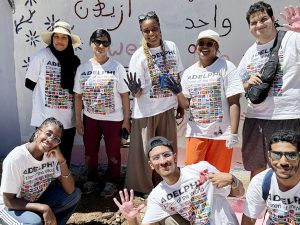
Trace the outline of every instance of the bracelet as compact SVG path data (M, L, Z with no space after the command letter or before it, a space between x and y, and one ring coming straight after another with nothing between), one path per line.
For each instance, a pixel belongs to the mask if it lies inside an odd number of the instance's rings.
M71 175L71 171L68 171L70 172L66 175L62 175L61 173L61 177L63 178L67 178Z
M239 181L232 173L231 176L232 174L232 179L231 188L234 189L238 188L239 186Z
M60 166L64 164L66 164L67 160L66 162L66 158L64 161L60 162L59 163Z

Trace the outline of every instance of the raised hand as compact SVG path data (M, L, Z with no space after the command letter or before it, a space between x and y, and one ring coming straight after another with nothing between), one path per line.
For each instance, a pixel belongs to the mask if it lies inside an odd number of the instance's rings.
M180 82L178 82L172 77L174 76L167 76L164 78L167 85L167 88L173 92L173 94L177 94L176 95L180 93L181 91L182 93L182 88Z
M134 97L141 89L141 81L138 77L138 80L136 80L136 73L134 73L134 77L133 78L131 71L128 76L128 73L127 76L127 80L128 80L127 82L124 78L124 80L132 94Z
M116 198L113 199L115 203L118 207L123 216L128 220L131 220L136 218L138 214L145 206L144 204L140 205L137 207L135 207L133 202L134 196L134 192L131 188L129 197L127 189L122 190L124 191L119 191L119 195L121 200L121 204Z
M283 24L283 26L290 30L297 32L300 32L300 7L298 6L295 7L291 6L287 6L284 8L284 12L280 13L281 17L286 21L287 21L288 24Z

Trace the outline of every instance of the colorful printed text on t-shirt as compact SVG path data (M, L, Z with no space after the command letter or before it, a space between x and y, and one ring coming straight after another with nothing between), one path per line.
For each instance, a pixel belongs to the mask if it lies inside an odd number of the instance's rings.
M292 196L288 198L284 198L278 195L270 194L268 198L267 205L267 209L268 207L270 225L299 225L300 223L300 196Z
M191 98L190 103L190 120L198 123L205 124L209 124L217 121L221 123L223 118L222 101L222 91L221 87L222 81L221 83L222 76L218 73L214 73L206 71L200 74L195 74L188 77L188 90Z
M152 55L153 60L154 64L149 68L148 69L150 76L151 81L150 98L158 98L169 97L173 95L171 91L162 84L164 76L173 76L177 81L177 71L176 54L174 50L170 51L166 51L166 62L164 62L162 52L157 53Z
M268 61L270 53L270 49L264 49L252 56L251 63L246 66L246 70L245 74L242 75L242 79L244 82L246 81L252 76L260 74L261 70L266 62ZM282 94L282 88L283 80L282 82L283 70L283 52L281 51L280 50L278 54L279 58L279 64L277 68L277 72L274 79L269 92L269 96L281 96Z
M167 195L162 197L160 203L161 207L168 211L175 212L179 214L184 218L189 221L191 221L191 224L199 224L208 225L210 224L209 219L211 212L211 207L208 201L206 192L209 184L208 179L208 171L204 169L199 175L199 180L183 185L180 189L167 194Z
M82 73L80 81L81 84L81 88L83 92L83 99L86 109L89 113L105 115L111 113L115 111L114 90L116 87L116 83L117 79L115 76L115 71L93 70L95 71L87 71Z
M33 202L39 199L39 198L47 188L52 181L54 177L56 166L54 161L51 162L45 163L44 163L38 167L34 167L28 168L24 171L23 172L23 184L21 188L21 197L30 202Z
M53 61L49 61L46 66L45 87L45 107L61 109L72 109L74 106L74 95L70 94L68 90L61 87L61 68L59 63Z

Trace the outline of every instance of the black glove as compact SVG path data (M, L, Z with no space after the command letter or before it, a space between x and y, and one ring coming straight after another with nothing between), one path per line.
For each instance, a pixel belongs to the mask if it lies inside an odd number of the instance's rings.
M179 81L178 83L173 77L174 76L167 76L164 78L167 85L167 88L173 92L173 94L177 95L178 94L181 92L182 92L182 87Z
M128 83L124 78L124 80L132 94L133 95L137 94L141 89L141 81L138 77L138 81L137 83L136 77L136 73L134 73L134 77L132 77L132 73L130 71L129 76L127 73L127 77Z

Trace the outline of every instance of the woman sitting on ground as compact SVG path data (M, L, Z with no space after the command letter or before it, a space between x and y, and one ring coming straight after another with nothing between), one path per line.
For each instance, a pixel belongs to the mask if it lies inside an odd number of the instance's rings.
M4 160L1 184L0 198L0 221L2 225L16 224L53 225L62 225L66 224L76 207L81 195L80 190L75 187L74 180L65 159L58 146L60 144L63 131L63 124L54 118L47 118L36 130L29 142L15 148L10 152Z

